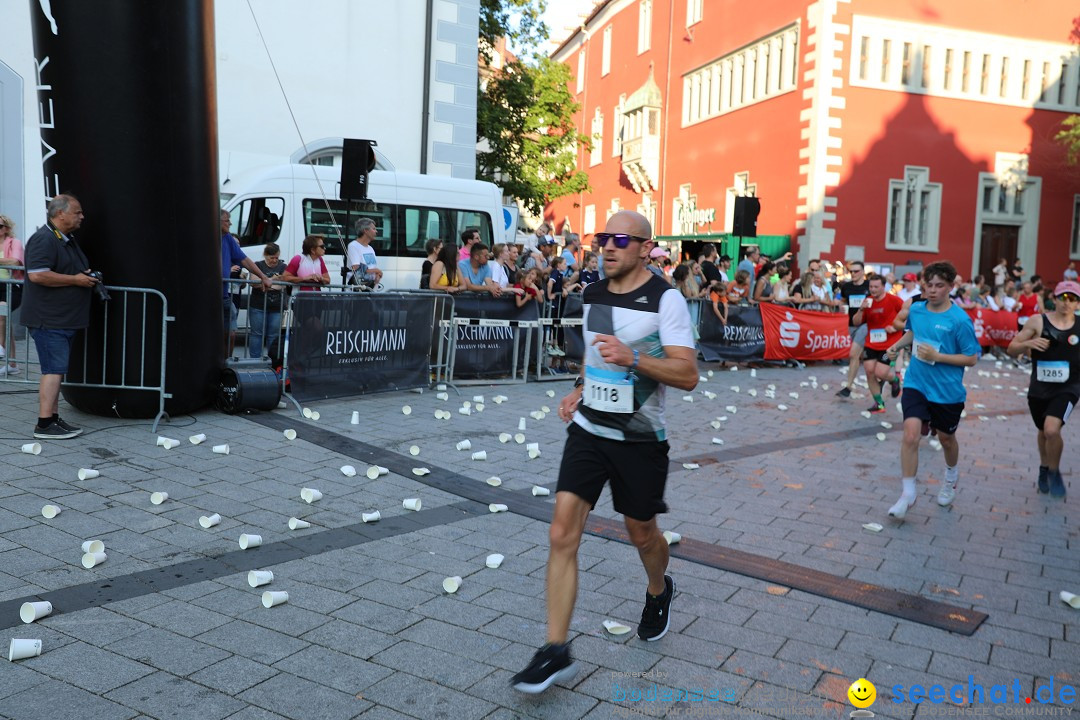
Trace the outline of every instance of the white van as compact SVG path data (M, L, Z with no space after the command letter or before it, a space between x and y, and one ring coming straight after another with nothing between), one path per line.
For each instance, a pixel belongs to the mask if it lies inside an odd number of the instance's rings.
M379 235L372 245L377 255L385 289L419 289L421 268L426 256L425 245L429 237L459 244L461 232L469 227L479 228L482 241L489 247L506 240L509 221L502 205L502 192L496 185L480 181L379 170L369 173L368 201L351 201L348 205L339 198L340 169L330 166L303 164L268 167L229 181L223 188L224 208L232 217L232 230L247 255L256 261L261 260L265 243L274 242L279 245L284 263L300 253L302 241L309 234L324 235L327 251L325 258L333 284L341 283L346 246L355 236L355 222L364 216L374 220ZM511 243L514 227L510 225Z

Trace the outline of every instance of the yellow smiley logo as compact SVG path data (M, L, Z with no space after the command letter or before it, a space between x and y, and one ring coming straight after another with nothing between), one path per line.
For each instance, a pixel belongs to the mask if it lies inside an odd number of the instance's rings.
M854 707L862 709L871 706L876 699L876 689L874 685L864 678L860 678L853 683L848 689L848 699Z

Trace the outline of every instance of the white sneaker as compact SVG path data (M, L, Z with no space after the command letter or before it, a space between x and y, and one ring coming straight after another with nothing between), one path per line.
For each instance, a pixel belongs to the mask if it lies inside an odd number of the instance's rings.
M21 374L22 370L17 366L6 365L6 375L17 375Z
M917 498L913 497L909 502L902 493L899 500L892 506L888 512L889 516L901 520L905 518L908 509L915 504Z
M5 363L0 364L0 377L3 377L9 374L8 365Z
M951 483L944 481L939 492L937 501L940 507L945 507L950 506L956 496L955 481Z

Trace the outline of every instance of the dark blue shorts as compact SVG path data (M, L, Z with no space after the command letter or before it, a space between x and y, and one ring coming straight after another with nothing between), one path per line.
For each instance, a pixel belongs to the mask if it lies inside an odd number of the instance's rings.
M68 371L71 342L76 330L68 330L37 328L33 328L29 331L35 343L40 364L40 371L42 375L52 374L65 375Z

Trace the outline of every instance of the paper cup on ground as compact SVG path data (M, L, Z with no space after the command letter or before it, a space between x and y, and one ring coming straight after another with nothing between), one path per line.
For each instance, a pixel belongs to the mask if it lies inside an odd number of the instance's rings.
M379 470L378 466L373 465L368 468L365 474L368 478L373 480L379 478Z
M514 439L517 444L525 444L526 437L523 433L519 433L515 434Z
M207 437L205 434L201 433L200 434L196 434L189 437L189 442L194 445L197 445L205 441Z
M417 498L411 498L403 500L403 508L409 510L418 511L422 508L422 503L421 499Z
M169 493L160 491L151 493L150 500L153 505L160 505L166 501L169 497Z
M87 552L82 557L81 561L84 568L90 569L105 562L107 558L106 552Z
M319 490L312 488L302 488L300 495L301 495L301 499L310 504L319 500L324 496Z
M312 417L313 411L309 408L306 407L302 409L302 413L305 418L309 418L310 419Z
M412 473L417 476L422 477L430 474L430 469L426 467L417 467L412 469Z
M12 639L9 646L9 661L13 662L17 660L38 656L42 653L42 641L38 639Z
M283 431L283 434L286 439L290 441L295 440L297 436L296 430L291 428Z
M508 442L512 439L512 435L508 433L500 433L498 437L499 441L504 444Z
M444 579L442 584L444 591L450 594L455 593L460 587L463 581L460 576L455 576L451 577L448 577Z
M612 620L604 620L603 625L606 631L613 635L622 635L630 632L632 628Z
M524 418L520 418L519 421L518 426L518 430L522 432L526 430L526 419Z
M440 391L444 391L447 390L447 386L444 384L437 384L436 389Z
M501 486L502 482L500 478L496 476L488 477L485 482L491 486L496 487Z
M162 447L168 447L172 443L172 439L164 436L158 436L156 441L156 445Z
M88 468L81 468L78 472L78 480L86 480L96 478L100 476L100 472L96 470Z
M105 548L103 541L99 540L87 540L82 543L81 547L83 553L91 553L104 552Z
M295 517L291 517L288 522L288 526L290 530L296 530L309 528L311 526L310 522L305 521Z
M262 536L255 534L241 534L238 541L240 548L244 550L257 547L262 544Z
M55 505L48 504L44 506L41 511L42 516L47 519L52 519L61 513L61 508Z
M1080 610L1080 596L1066 591L1061 591L1059 597L1064 602L1074 609Z
M345 465L340 468L340 470L345 477L353 477L357 474L355 467L349 465Z
M550 489L544 487L538 486L533 486L532 491L532 496L550 496Z
M351 415L350 424L356 425L360 424L360 416L358 411L353 411Z
M504 512L508 511L508 506L504 504L493 503L488 505L489 512L494 513Z
M262 603L265 608L270 608L279 605L287 603L289 598L288 592L282 591L265 591L262 595Z
M478 403L474 405L474 409L478 412L483 412L485 405L482 403Z
M39 455L41 451L41 445L38 443L28 443L21 446L21 451L28 454Z
M213 447L213 453L227 455L231 452L228 444L221 444Z
M20 609L20 617L23 622L28 624L45 617L52 613L53 607L51 602L45 601L36 601L32 602L27 602L23 603Z
M215 512L214 514L207 516L200 516L199 523L203 528L208 529L217 525L221 522L221 516Z
M469 407L463 407L458 409L459 414L465 415L468 416L472 414L471 408Z
M381 515L379 511L375 511L370 513L362 513L362 521L366 523L376 522L381 519Z
M321 414L317 411L312 411L310 420L311 418L313 421L317 421L321 418Z
M538 459L541 455L541 451L537 449L529 449L528 452L528 457L531 459Z
M504 556L501 554L492 554L487 556L486 561L486 566L492 569L496 569L500 567L504 560Z
M414 445L409 448L409 451L410 455L414 456L418 456L420 454L420 450L419 446L415 445Z
M407 416L412 414L412 410L411 406L406 405L402 407L402 414Z
M472 453L471 458L475 461L483 461L487 459L487 452L482 450Z
M467 439L460 441L456 444L456 449L460 451L471 450L471 441Z
M378 476L384 476L389 474L389 469L381 466L375 466Z
M678 544L681 540L681 534L671 531L664 531L663 536L668 545Z
M449 397L448 393L444 392L440 392L436 394L436 398L439 400L446 401L450 398Z
M272 571L266 570L254 570L249 571L247 581L250 587L254 588L269 584L273 581L274 575Z

